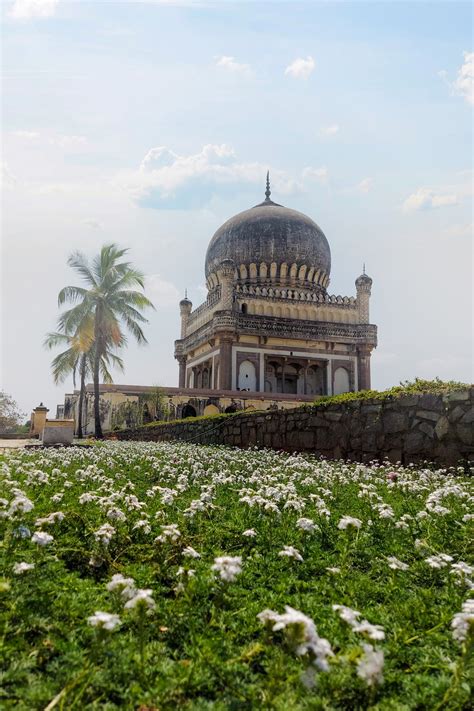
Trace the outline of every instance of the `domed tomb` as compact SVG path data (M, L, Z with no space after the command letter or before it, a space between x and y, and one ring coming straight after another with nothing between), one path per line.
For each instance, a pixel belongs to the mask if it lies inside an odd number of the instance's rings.
M236 279L243 283L247 282L284 285L293 283L319 290L324 291L329 283L331 263L330 247L322 230L311 218L295 210L287 208L271 200L268 176L265 201L232 217L218 229L211 240L207 251L205 265L206 276L209 289L213 289L218 283L217 271L223 260L232 260L236 269Z

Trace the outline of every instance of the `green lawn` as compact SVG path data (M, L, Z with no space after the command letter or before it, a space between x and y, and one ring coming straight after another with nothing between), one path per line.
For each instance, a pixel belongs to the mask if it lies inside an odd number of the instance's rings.
M14 451L0 458L0 526L3 532L1 597L2 676L0 686L0 709L262 709L469 709L469 685L474 613L465 606L472 593L473 480L458 473L389 465L364 466L321 461L313 456L184 444L110 443L87 449Z

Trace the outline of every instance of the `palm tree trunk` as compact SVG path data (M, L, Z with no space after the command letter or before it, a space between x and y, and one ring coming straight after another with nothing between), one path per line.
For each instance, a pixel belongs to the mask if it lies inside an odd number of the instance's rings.
M94 338L94 357L93 374L94 396L94 408L95 430L95 437L98 439L103 439L103 435L100 418L100 397L99 382L101 354L101 315L99 306L97 306L95 315Z
M83 418L84 399L85 391L85 375L86 367L87 355L88 354L84 353L81 358L80 387L80 392L78 410L78 418L77 437L82 440L83 436L82 424Z

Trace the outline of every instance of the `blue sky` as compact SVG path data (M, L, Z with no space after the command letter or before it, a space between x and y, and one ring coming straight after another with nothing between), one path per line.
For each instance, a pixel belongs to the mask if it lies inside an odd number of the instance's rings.
M203 262L208 242L221 222L263 198L265 171L271 169L273 198L310 215L324 230L332 249L331 293L351 295L363 262L374 280L371 317L379 327L379 346L373 357L373 385L382 388L416 376L472 380L472 9L470 3L442 2L345 3L333 2L68 2L64 0L15 0L2 2L3 77L2 154L4 169L2 208L2 386L14 395L26 412L41 399L53 410L71 384L55 389L48 372L51 355L40 347L45 332L55 327L57 291L76 277L66 267L67 254L77 248L92 256L107 240L131 247L131 259L148 274L148 290L157 307L148 327L149 346L143 350L131 345L125 357L127 368L121 383L176 385L177 371L172 355L179 324L177 303L186 286L195 305L203 301Z

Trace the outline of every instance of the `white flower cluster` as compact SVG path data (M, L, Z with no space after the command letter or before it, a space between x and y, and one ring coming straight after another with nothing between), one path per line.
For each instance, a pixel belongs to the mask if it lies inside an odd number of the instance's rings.
M212 566L212 570L219 574L221 579L227 582L234 582L239 574L242 572L242 557L221 556L215 558Z
M465 642L468 636L474 629L474 599L470 598L463 603L461 612L454 615L451 625L453 631L452 633L455 640L459 642Z
M275 632L284 630L286 640L297 656L308 656L312 664L322 671L329 671L328 658L334 656L331 646L328 640L319 636L314 621L303 613L289 606L285 606L285 613L280 613L267 609L256 615L260 622Z
M338 612L340 618L350 626L354 632L364 635L373 640L381 641L385 639L385 633L382 626L372 624L365 619L361 621L359 619L361 613L358 611L343 605L333 604L332 609Z

